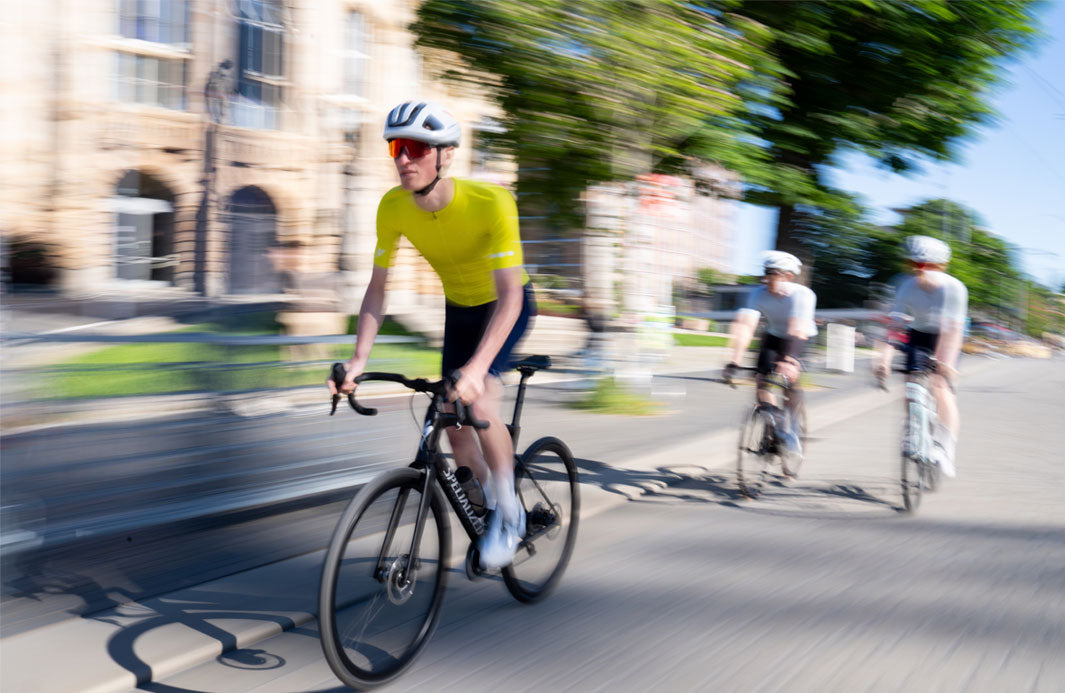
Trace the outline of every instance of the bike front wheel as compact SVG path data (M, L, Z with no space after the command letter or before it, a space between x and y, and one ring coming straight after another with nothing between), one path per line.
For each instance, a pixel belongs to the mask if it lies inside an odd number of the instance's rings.
M903 506L906 512L912 513L919 507L925 485L926 472L922 469L926 466L922 464L912 455L904 453L901 456L901 473L900 477Z
M546 597L557 585L568 564L574 547L579 519L580 501L578 471L568 447L560 440L548 437L537 440L516 460L515 477L515 489L526 513L526 533L511 565L502 570L502 576L508 590L519 601L530 603Z
M761 496L769 476L769 466L774 450L774 425L771 419L772 413L756 406L745 417L741 425L737 462L737 480L740 492L750 499L756 499Z
M325 558L319 593L319 618L322 649L332 670L343 683L355 689L369 689L390 681L411 663L430 638L436 626L445 589L450 541L450 531L444 502L438 487L430 482L431 498L423 499L425 472L407 468L386 472L366 485L349 504L336 528ZM426 505L420 529L417 522L421 505Z
M804 403L800 402L796 410L792 415L798 417L798 427L801 445L801 454L796 454L791 451L781 451L780 458L785 475L793 479L799 478L798 477L804 461L807 449L807 437L808 427L806 409Z

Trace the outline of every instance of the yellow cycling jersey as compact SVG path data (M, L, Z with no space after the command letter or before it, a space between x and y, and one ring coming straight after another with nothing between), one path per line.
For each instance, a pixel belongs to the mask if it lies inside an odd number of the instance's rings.
M497 299L493 270L522 266L523 260L516 203L512 195L499 185L463 179L454 179L454 197L444 209L430 213L417 206L412 193L398 186L386 193L380 202L377 215L377 244L373 264L385 268L390 267L400 235L405 236L430 264L440 277L446 299L453 304L468 306L482 305ZM522 269L522 284L528 283L528 274Z

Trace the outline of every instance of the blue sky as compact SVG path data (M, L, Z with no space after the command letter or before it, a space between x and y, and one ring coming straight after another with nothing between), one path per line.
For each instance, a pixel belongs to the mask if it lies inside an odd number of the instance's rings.
M963 146L958 164L927 164L919 175L901 176L877 169L865 156L845 156L833 179L836 186L862 195L876 223L889 224L899 220L891 208L903 208L933 197L948 197L969 206L980 214L990 230L1025 250L1021 253L1024 269L1036 279L1057 289L1065 282L1065 0L1055 0L1040 14L1046 38L1021 60L1007 65L1006 80L992 98L1001 118L997 124L983 129ZM741 204L737 219L739 230L734 270L745 274L758 272L758 255L773 242L776 211Z

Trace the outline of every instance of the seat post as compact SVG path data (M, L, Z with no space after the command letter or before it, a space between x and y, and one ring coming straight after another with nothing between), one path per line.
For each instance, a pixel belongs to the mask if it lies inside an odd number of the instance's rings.
M526 370L522 370L514 407L513 417L510 426L511 435L515 449L517 448L518 440L520 433L520 425L519 423L522 412L527 380L531 376L531 372Z

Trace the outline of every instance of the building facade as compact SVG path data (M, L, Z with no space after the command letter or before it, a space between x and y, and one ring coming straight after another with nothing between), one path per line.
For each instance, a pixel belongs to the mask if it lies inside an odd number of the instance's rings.
M20 4L0 50L6 64L19 67L4 74L5 128L0 228L8 245L29 241L45 245L58 271L58 284L66 294L169 292L211 296L275 294L299 287L352 300L369 276L377 201L397 180L380 133L386 111L394 104L414 97L446 102L472 134L478 123L491 122L493 110L482 98L428 80L408 27L414 18L415 0L45 0ZM391 289L394 307L439 293L438 284L409 249L398 256ZM507 181L513 174L461 146L452 173Z

